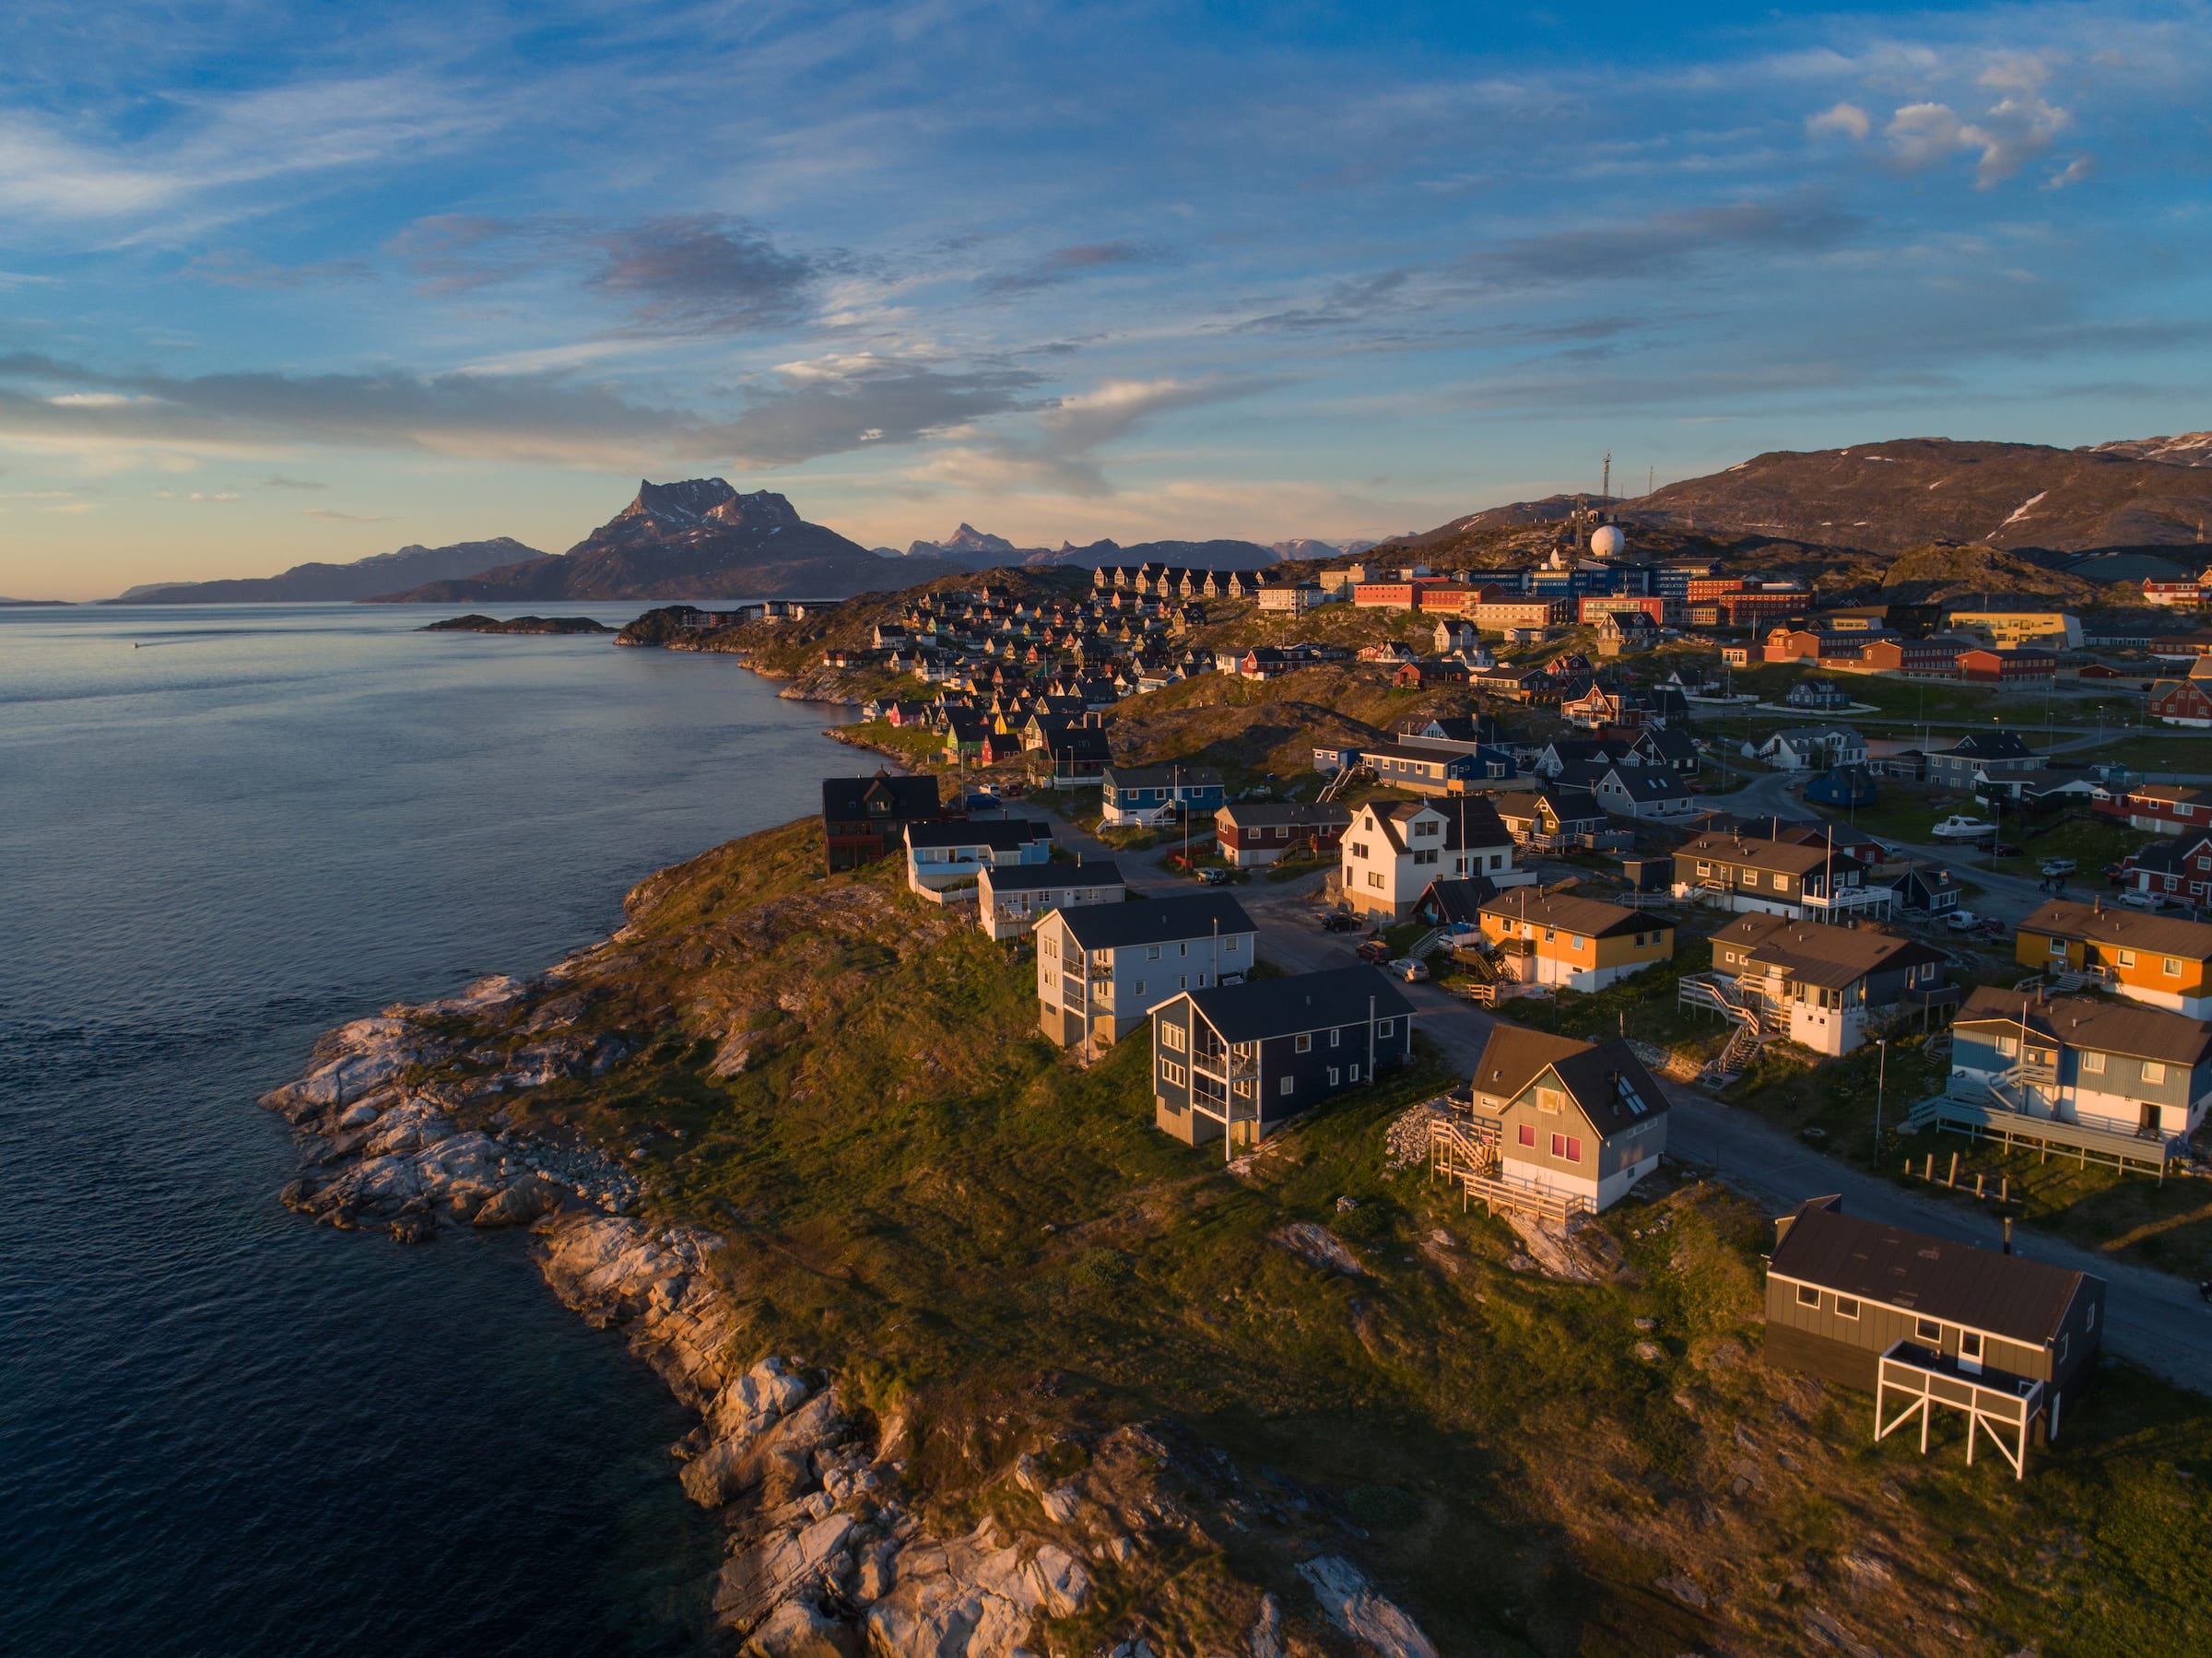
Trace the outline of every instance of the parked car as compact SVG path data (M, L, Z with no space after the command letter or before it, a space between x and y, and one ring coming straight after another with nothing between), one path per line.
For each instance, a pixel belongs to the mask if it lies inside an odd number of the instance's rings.
M1393 954L1391 946L1385 941L1379 938L1371 938L1359 945L1355 953L1362 959L1381 966L1391 961Z
M1332 933L1356 931L1360 924L1356 917L1342 911L1333 911L1323 916L1321 926L1324 931Z
M1217 885L1227 884L1231 877L1229 869L1218 867L1205 867L1196 871L1197 878L1202 885Z
M2168 901L2163 896L2147 893L2137 890L2122 892L2117 901L2129 906L2148 911L2156 911L2167 907Z
M1982 842L1978 849L1994 857L2013 857L2022 855L2022 848L2017 844L1994 841Z
M1388 970L1408 982L1416 982L1428 980L1430 975L1428 968L1422 961L1410 958L1402 958L1390 962Z
M2074 875L2078 871L2078 863L2076 859L2053 857L2045 860L2040 870L2041 875L2047 878Z
M1973 931L1980 923L1972 912L1965 911L1955 911L1946 920L1946 924L1952 931L1962 934Z

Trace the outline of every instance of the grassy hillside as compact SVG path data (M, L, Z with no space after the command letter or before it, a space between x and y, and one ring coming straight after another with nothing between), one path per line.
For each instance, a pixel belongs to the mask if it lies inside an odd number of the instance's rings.
M576 1124L631 1156L655 1218L697 1220L734 1241L717 1266L747 1311L746 1342L836 1367L861 1405L909 1422L911 1500L936 1524L1031 1500L1001 1481L1015 1450L1067 1429L1145 1419L1215 1446L1236 1497L1198 1515L1182 1544L1103 1569L1100 1607L1054 1640L1070 1655L1132 1609L1170 1631L1161 1658L1230 1651L1263 1586L1281 1595L1303 1654L1348 1651L1320 1628L1291 1566L1324 1548L1360 1559L1452 1654L1807 1651L1831 1628L1889 1653L2195 1653L2212 1638L2193 1576L2212 1537L2212 1421L2200 1402L2115 1368L2024 1484L1964 1460L1952 1427L1925 1461L1901 1437L1871 1446L1867 1400L1765 1368L1757 1315L1768 1218L1688 1170L1592 1229L1598 1282L1558 1282L1532 1271L1511 1231L1383 1158L1383 1125L1447 1078L1425 1065L1316 1111L1241 1174L1152 1130L1147 1044L1140 1037L1085 1070L1034 1035L1033 964L900 888L893 866L824 878L817 829L803 823L732 843L640 885L625 929L549 987L588 1029L624 1032L643 1051L600 1078L562 1082L509 1102L516 1117ZM1357 1276L1324 1269L1277 1241L1295 1224L1329 1229L1360 1261ZM539 1009L526 1005L483 1030L470 1065L496 1068Z

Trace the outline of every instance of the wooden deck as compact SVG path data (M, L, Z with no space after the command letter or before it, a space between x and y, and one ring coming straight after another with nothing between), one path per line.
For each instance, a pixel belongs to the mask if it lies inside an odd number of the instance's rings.
M2161 1180L2167 1166L2183 1155L2180 1142L2165 1136L2145 1136L2008 1110L1993 1099L1986 1102L1946 1093L1924 1100L1908 1114L1906 1124L1914 1128L1927 1127L1999 1142L2008 1150L2020 1147L2038 1149L2043 1159L2053 1154L2074 1158L2082 1168L2093 1163L2124 1172L2132 1170L2151 1172Z

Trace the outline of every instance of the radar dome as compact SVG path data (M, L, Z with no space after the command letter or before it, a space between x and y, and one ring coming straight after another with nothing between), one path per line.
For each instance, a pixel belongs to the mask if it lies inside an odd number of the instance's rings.
M1607 559L1618 557L1626 548L1626 536L1617 525L1607 524L1598 528L1591 536L1590 550L1595 557Z

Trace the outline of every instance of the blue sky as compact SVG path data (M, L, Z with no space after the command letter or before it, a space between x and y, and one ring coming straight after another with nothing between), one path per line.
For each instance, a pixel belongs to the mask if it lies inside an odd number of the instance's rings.
M962 519L1025 542L1186 535L1382 535L1526 494L1593 486L1606 449L1618 484L1695 475L1759 452L1929 433L2072 444L2209 426L2212 21L2200 5L1907 8L1787 15L1754 6L1488 8L964 5L563 7L15 5L0 60L0 594L69 597L506 533L559 551L620 506L639 478L721 473L871 545L944 534Z

